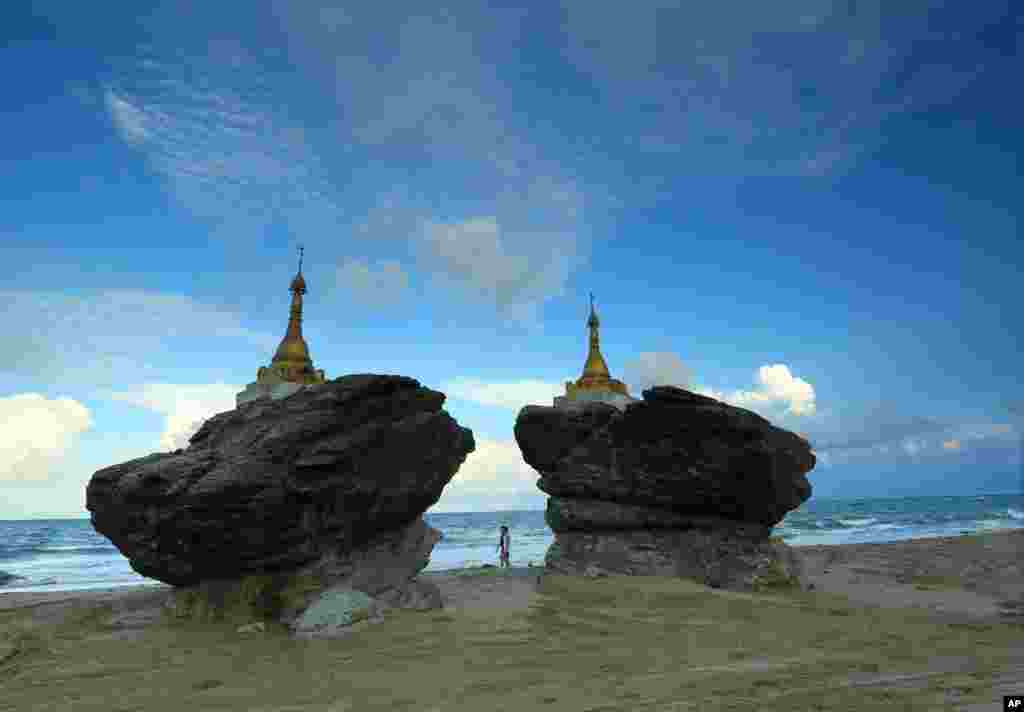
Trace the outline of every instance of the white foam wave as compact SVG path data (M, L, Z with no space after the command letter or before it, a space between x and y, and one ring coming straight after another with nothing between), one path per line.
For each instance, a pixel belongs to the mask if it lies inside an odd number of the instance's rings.
M1024 520L1024 512L1011 507L1007 509L1007 513L1010 518L1018 520Z
M873 524L878 521L877 518L869 517L867 518L852 518L846 519L840 518L839 521L845 525L850 526L867 526Z

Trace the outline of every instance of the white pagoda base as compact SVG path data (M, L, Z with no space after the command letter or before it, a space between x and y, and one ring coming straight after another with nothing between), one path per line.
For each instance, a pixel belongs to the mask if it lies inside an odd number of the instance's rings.
M300 383L285 382L270 384L253 382L247 385L245 389L236 395L236 407L255 400L264 399L277 400L291 395L308 386Z
M554 407L565 409L581 406L590 402L601 402L614 406L623 411L629 403L638 402L638 399L611 391L597 391L587 390L581 392L577 392L573 398L565 396L554 397Z

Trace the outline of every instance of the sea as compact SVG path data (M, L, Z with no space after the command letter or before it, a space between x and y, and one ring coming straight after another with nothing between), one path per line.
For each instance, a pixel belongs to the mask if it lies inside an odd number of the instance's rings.
M952 536L1010 529L1024 529L1024 494L994 494L951 497L863 498L857 499L811 498L774 528L773 534L794 546L900 541L913 538ZM160 584L133 571L128 562L109 540L95 531L88 518L72 519L0 520L0 592L54 592L128 586ZM425 512L424 520L443 534L425 571L440 571L498 563L497 544L501 524L510 527L510 559L513 566L543 565L545 551L554 539L541 510L450 513Z

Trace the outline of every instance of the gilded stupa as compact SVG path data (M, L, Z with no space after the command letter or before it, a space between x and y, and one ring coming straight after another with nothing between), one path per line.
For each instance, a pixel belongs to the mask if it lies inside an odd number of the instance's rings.
M262 398L278 399L292 394L305 387L325 383L324 371L315 369L301 328L303 297L307 290L302 271L303 248L299 247L299 268L289 287L292 297L287 330L277 349L269 367L258 368L256 381L250 384L236 396L237 406Z
M586 324L590 332L589 341L589 349L581 377L574 382L568 380L565 384L566 391L565 395L554 399L554 407L570 407L573 403L586 402L603 402L624 409L627 404L638 400L630 396L626 384L611 377L607 364L600 350L599 328L600 322L594 306L593 295L590 294L590 314Z

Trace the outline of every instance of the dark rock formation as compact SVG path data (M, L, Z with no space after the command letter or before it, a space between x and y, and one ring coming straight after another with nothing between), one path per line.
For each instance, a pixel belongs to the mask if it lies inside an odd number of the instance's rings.
M772 526L810 497L811 488L806 476L816 462L807 440L775 426L756 414L679 388L661 386L643 391L643 401L628 405L624 413L603 403L580 404L568 409L532 406L521 409L514 432L526 462L541 474L537 487L550 495L545 517L556 538L546 557L546 569L564 573L624 573L683 576L730 588L751 589L772 581L790 581L799 575L799 562L784 544L768 539Z
M439 534L422 523L420 515L435 502L474 446L472 431L459 426L442 407L445 397L408 377L366 374L345 376L276 401L254 401L208 419L183 450L148 456L96 471L87 486L86 501L94 528L112 541L139 574L196 592L216 610L218 597L249 599L261 590L261 604L273 609L283 590L298 580L315 581L315 591L344 580L370 596L388 591L395 600L403 598L401 588L426 562ZM194 610L186 591L179 591L178 609ZM391 552L391 557L379 555L381 547Z
M406 527L377 536L372 543L348 552L331 552L299 568L281 572L248 575L240 578L212 579L193 585L176 588L166 603L166 611L171 618L198 621L226 621L238 623L271 620L284 624L298 637L340 637L369 624L383 620L383 613L390 608L434 609L443 606L439 588L432 582L416 579L415 575L428 564L431 551L440 534L419 518Z

